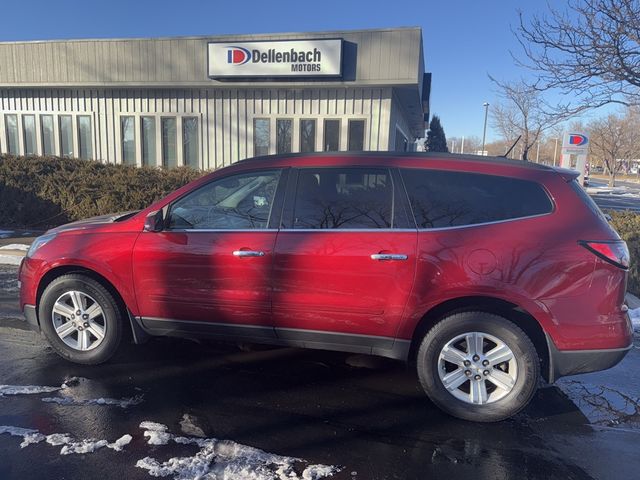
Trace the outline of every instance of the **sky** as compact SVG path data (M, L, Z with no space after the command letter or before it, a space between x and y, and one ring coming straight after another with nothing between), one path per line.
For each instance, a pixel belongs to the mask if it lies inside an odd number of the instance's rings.
M515 65L510 52L521 54L521 48L511 30L517 28L519 9L526 16L544 11L546 3L539 0L386 0L255 1L183 0L176 1L120 0L97 1L85 0L26 0L3 2L0 41L88 38L109 38L292 32L411 26L422 27L426 70L432 72L431 113L440 116L447 137L482 136L484 113L483 103L496 104L496 93L489 74L500 80L516 79L530 74ZM487 142L498 137L489 124Z

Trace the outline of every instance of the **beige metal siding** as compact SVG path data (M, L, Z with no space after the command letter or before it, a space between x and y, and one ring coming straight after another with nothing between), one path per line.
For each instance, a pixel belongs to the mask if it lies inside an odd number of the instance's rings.
M422 31L418 28L266 35L218 36L191 38L57 41L43 42L12 42L0 43L0 86L61 86L75 87L83 85L102 86L125 86L140 85L173 86L177 84L209 86L213 84L224 85L207 77L207 42L212 41L229 41L286 39L341 38L345 39L343 80L331 82L387 85L416 84L421 81ZM313 85L313 81L295 81L295 85ZM269 85L283 85L290 82L273 82Z
M299 150L299 120L303 118L316 119L316 148L321 151L323 134L323 119L341 119L341 150L347 150L348 119L365 119L365 148L371 150L387 150L390 144L389 128L392 112L392 88L346 88L341 86L334 88L235 88L123 89L85 88L0 89L0 152L7 152L3 116L8 113L36 114L37 132L40 137L40 115L51 114L55 115L54 127L55 149L60 152L58 115L73 115L74 152L77 152L77 115L90 115L92 120L93 156L103 162L122 163L120 116L136 116L136 136L137 164L141 163L140 117L148 115L156 117L156 152L160 155L160 118L167 116L176 117L179 130L184 116L196 116L199 122L200 167L204 169L218 168L253 155L253 118L269 118L271 122L271 140L270 153L275 153L275 122L277 118L293 119L293 153ZM178 161L182 155L182 145L178 142ZM19 132L22 139L22 122L18 121ZM42 153L42 146L39 138L38 147Z

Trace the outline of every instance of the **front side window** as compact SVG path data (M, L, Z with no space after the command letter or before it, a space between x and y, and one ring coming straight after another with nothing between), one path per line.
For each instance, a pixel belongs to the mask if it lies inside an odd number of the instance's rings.
M174 229L205 230L214 230L263 229L267 228L274 198L280 174L279 170L264 171L233 175L215 180L180 199L171 207L170 214L169 228Z
M293 229L376 229L392 227L393 184L388 170L373 168L318 168L318 169L300 169L297 185L293 216Z
M199 146L198 141L198 117L185 117L182 119L183 141L183 157L184 165L194 168L198 168L198 150Z
M257 118L254 121L254 156L269 155L270 137L270 123L269 119Z
M121 131L122 153L122 163L132 165L136 165L136 154L135 131L135 117L131 116L123 116L121 119Z
M177 166L177 129L176 118L171 117L161 118L161 131L162 163L163 167L168 168L172 168Z
M68 115L62 115L59 117L60 147L61 151L61 155L68 158L73 157L73 137L72 116Z
M292 120L288 119L277 119L276 124L276 152L279 154L290 153L292 149Z
M13 114L6 114L5 117L5 125L7 144L7 153L14 155L18 155L18 130L17 115Z
M340 120L324 120L324 142L323 151L339 151L340 147Z
M79 157L82 159L92 159L92 152L91 117L89 116L82 115L77 117L78 127L78 141Z
M312 119L300 119L300 152L304 153L315 152L316 128L316 120Z
M40 115L43 156L44 155L54 155L55 146L54 139L54 123L52 115Z
M24 155L36 155L36 138L35 115L22 115L23 129Z
M492 222L543 214L551 212L553 205L542 187L537 183L525 180L499 176L462 172L429 170L403 169L402 175L416 220L418 228L435 228L452 227Z

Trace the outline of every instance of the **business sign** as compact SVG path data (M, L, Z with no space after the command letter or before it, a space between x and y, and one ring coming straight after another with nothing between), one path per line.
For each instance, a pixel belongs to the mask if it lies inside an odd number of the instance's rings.
M324 39L317 40L256 41L252 42L212 42L208 44L208 73L211 78L289 77L342 76L342 39Z
M588 137L584 134L580 133L565 133L563 137L562 152L563 154L572 155L585 155L588 153L589 145L589 141Z

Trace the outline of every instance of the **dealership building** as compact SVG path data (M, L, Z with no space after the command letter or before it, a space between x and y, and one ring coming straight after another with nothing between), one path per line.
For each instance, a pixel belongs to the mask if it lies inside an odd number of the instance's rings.
M139 39L114 39L14 42L0 42L0 152L18 155L55 155L99 160L103 162L172 167L183 165L211 170L256 155L295 152L363 150L410 150L416 138L423 137L429 114L430 75L424 72L422 33L420 27L330 32Z

